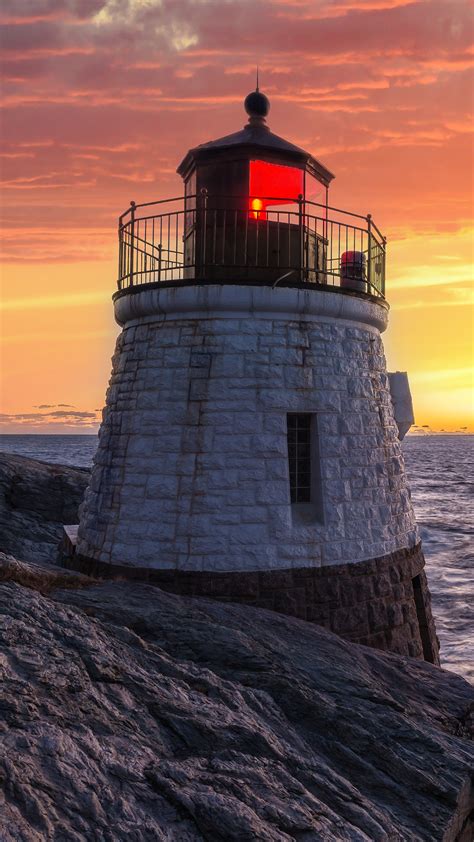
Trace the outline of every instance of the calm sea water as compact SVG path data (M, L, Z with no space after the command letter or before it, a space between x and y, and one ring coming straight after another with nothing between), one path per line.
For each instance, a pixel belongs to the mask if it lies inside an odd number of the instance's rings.
M426 561L426 567L432 598L432 605L441 646L442 665L459 673L474 682L474 506L474 436L432 435L406 438L403 446L412 495L412 499L421 533Z
M45 435L33 434L31 435L0 435L0 452L16 453L25 457L29 457L47 462L80 467L90 467L97 447L98 435Z
M474 436L431 436L407 437L403 445L414 505L423 541L436 624L441 643L441 656L444 667L455 671L474 681L474 548L473 544ZM0 451L12 452L50 462L86 467L91 465L98 437L87 435L34 435L0 436Z

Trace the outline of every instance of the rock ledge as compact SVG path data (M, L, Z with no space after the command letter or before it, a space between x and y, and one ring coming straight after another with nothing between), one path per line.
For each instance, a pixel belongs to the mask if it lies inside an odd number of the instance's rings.
M469 842L469 818L473 753L467 738L472 689L462 678L423 662L385 654L347 642L314 625L260 609L168 594L148 585L125 582L100 583L3 558L0 594L0 630L3 652L2 744L0 766L5 798L0 823L1 842L78 842L88 838L103 842L155 840L245 842L249 840L355 842Z

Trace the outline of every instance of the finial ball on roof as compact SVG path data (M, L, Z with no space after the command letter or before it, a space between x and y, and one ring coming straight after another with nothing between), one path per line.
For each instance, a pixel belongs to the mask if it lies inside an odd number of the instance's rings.
M250 117L265 117L268 115L270 108L270 103L268 99L264 94L257 90L248 94L244 102L245 110Z

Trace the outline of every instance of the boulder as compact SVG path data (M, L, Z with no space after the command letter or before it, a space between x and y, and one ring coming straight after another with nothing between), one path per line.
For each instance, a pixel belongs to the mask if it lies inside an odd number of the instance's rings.
M118 842L215 840L219 842L291 842L468 842L472 832L468 817L472 799L473 750L468 738L473 689L463 679L428 663L387 654L347 642L313 624L260 609L168 594L148 585L128 582L99 582L3 557L0 593L0 638L4 653L0 771L5 797L0 819L1 842L79 841Z
M90 476L90 470L47 463L12 454L0 453L0 550L27 561L41 560L52 561L56 559L63 531L63 524L73 524L78 522L78 508L83 498Z

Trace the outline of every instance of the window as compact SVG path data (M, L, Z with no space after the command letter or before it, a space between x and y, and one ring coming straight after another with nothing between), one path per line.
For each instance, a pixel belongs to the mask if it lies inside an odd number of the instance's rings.
M287 438L290 493L292 517L294 525L309 525L317 523L324 524L324 513L317 415L313 413L288 413L287 418Z
M291 503L310 503L312 499L312 492L311 437L311 414L293 413L288 415L287 420L288 453Z

